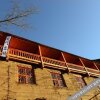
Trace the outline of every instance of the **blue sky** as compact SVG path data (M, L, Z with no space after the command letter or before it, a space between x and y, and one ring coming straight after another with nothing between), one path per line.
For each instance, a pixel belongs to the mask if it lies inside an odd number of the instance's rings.
M1 30L13 33L14 34L24 37L37 42L53 47L67 52L87 58L91 59L95 59L100 58L100 44L99 46L100 40L100 0L32 0L26 1L28 0L22 0L20 3L24 8L31 5L31 6L35 6L39 9L39 13L31 16L29 18L27 21L29 23L31 27L27 30L24 31L15 27L10 27L7 29L1 29ZM11 0L2 0L0 4L0 10L1 8L0 16L3 18L6 13L10 10L11 4L8 2Z

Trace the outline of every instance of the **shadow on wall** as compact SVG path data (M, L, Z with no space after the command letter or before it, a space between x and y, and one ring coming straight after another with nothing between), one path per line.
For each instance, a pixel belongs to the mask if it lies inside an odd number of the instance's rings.
M41 98L37 98L34 100L45 100L47 99L43 97Z

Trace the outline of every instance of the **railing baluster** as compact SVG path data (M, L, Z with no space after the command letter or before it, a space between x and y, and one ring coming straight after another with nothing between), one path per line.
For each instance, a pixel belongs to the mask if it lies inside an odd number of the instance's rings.
M13 56L13 55L17 55L16 56L25 58L33 60L41 61L40 56L39 55L30 53L23 51L15 49L11 49L10 47L9 52L9 54Z
M46 63L55 65L59 66L63 66L66 67L65 62L53 59L45 57L43 57L43 62Z
M68 63L68 67L72 69L72 70L76 69L81 71L85 71L85 70L82 66L73 64ZM94 74L100 74L100 72L99 71L95 69L89 68L86 67L89 73Z
M91 73L89 74L100 74L100 72L98 70L89 68L86 67L88 71L89 72Z
M73 64L69 63L68 62L68 66L70 70L75 71L75 70L78 71L85 72L85 70L83 66Z

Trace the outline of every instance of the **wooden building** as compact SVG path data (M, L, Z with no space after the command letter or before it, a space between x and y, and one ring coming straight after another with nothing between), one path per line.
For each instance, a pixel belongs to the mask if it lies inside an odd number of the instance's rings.
M0 32L0 100L67 100L67 98L75 93L83 87L91 82L96 78L100 76L100 64L85 58L71 54L67 52L59 50L28 40L21 37L17 36L4 32ZM82 100L100 100L99 89L100 88L96 88L85 95L80 99Z

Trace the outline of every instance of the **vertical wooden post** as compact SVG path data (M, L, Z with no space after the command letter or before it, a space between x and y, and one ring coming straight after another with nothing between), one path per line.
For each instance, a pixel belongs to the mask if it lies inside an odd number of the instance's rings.
M88 75L90 76L89 72L88 71L83 62L80 57L79 59L81 62Z
M62 55L65 63L69 73L70 71L68 68L68 64L67 63L64 55L62 51L61 53Z
M43 69L44 65L42 55L41 49L40 45L38 45L39 47L39 51L41 59L42 67Z
M100 71L95 62L93 62L98 71Z

